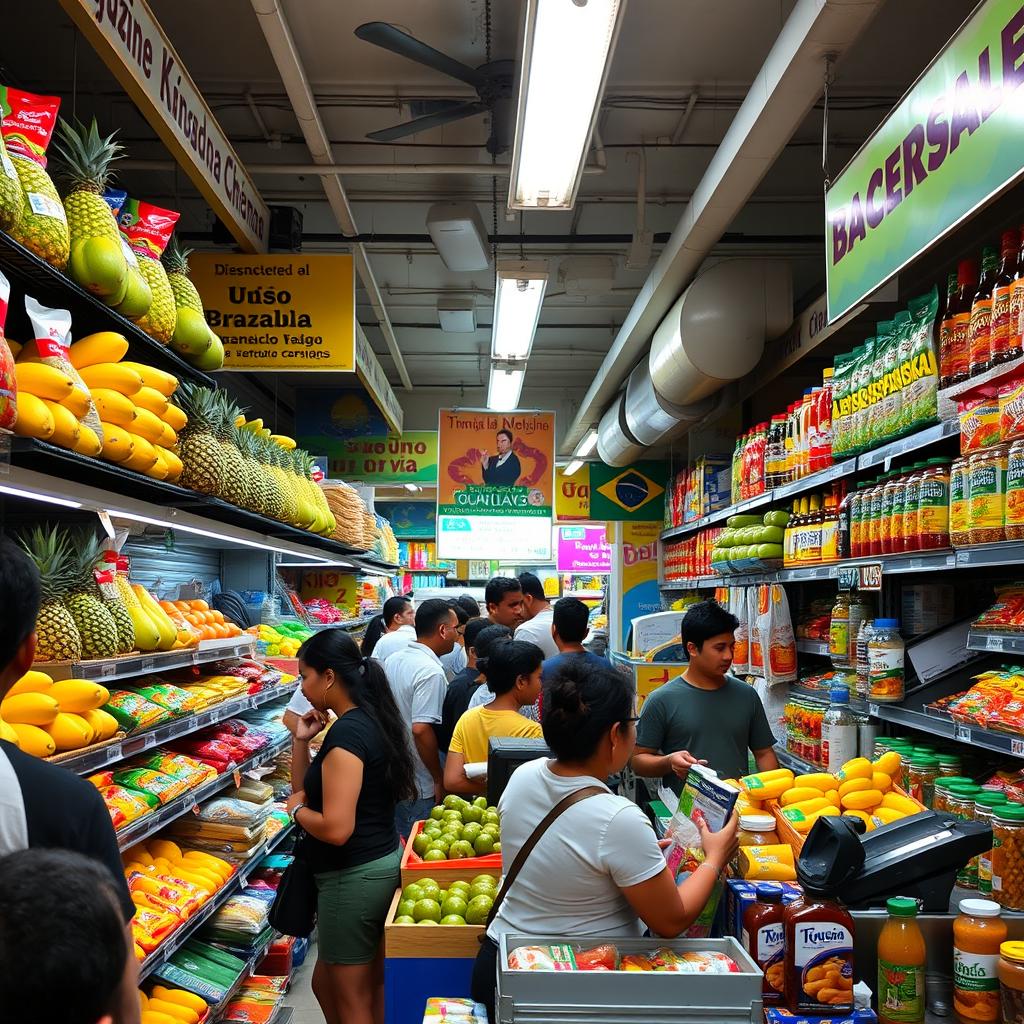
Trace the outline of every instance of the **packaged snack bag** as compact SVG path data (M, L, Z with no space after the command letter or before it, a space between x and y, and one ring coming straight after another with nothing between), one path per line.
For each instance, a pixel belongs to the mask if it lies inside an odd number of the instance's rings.
M114 772L114 783L131 790L156 796L160 804L165 804L186 792L189 787L183 780L148 769L140 768L128 768Z
M908 309L911 322L909 342L910 350L911 382L908 388L904 388L904 419L907 431L919 430L935 422L938 416L937 399L939 380L938 362L935 347L936 324L938 315L938 290L934 286L931 291L908 302Z
M756 676L764 676L764 651L767 640L761 629L761 593L765 588L761 585L746 587L749 642L749 673Z
M762 641L767 641L764 660L764 677L769 686L785 682L794 682L797 678L796 642L785 589L779 584L761 585L768 598L761 603L760 628Z
M745 588L739 587L729 587L729 610L736 616L738 623L735 633L734 657L732 667L732 673L739 675L746 675L750 670L750 642L747 598Z
M170 717L166 710L154 704L138 694L129 691L115 690L110 692L110 699L102 709L113 716L122 728L129 733L147 728L166 720Z
M888 436L887 431L892 429L892 424L887 421L884 398L886 393L886 382L885 369L888 351L894 340L891 323L886 322L877 324L876 338L872 358L869 387L870 399L869 419L867 431L872 444Z
M152 293L152 302L147 311L135 319L139 326L162 344L168 344L174 334L177 318L173 292L160 258L169 241L180 214L129 197L123 202L118 218L120 229L127 239L138 260L139 271Z
M981 394L959 400L958 407L961 440L960 445L961 454L970 454L998 444L1000 440L1000 419L999 404L995 388L986 387L981 390Z
M1011 378L1000 382L998 386L998 396L1000 435L1000 441L1016 440L1024 436L1024 376L1015 375Z
M850 452L852 447L850 434L851 376L853 361L851 354L836 355L833 366L832 450L835 458L843 457Z

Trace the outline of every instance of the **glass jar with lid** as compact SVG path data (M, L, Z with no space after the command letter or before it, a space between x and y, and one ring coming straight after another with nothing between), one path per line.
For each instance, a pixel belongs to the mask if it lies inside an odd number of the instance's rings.
M975 798L975 820L987 824L992 829L996 809L1008 803L1005 793L999 792L983 792ZM992 848L978 855L978 887L979 895L989 897L993 894L992 881Z
M903 507L903 521L899 531L903 539L901 551L917 551L917 518L920 482L924 463L918 462L911 466L906 478Z
M868 683L868 700L877 703L901 703L905 697L904 658L905 648L897 619L880 618L875 620L873 632L867 644L869 678Z
M956 784L948 787L946 801L948 814L961 820L969 821L973 820L975 811L974 804L975 800L982 792L981 787L974 784ZM973 858L958 871L956 876L957 884L965 888L977 889L977 860Z
M1024 910L1024 806L1008 803L995 808L993 823L992 878L993 898L1005 909L1019 911Z
M1008 454L1007 446L1000 445L976 453L970 456L968 472L969 497L968 502L968 523L969 543L976 544L1000 542L1006 539L1005 526L1005 490Z
M868 496L868 482L864 481L857 484L855 489L850 496L850 557L856 558L862 556L864 552L865 500Z
M934 784L939 775L939 758L931 754L913 754L910 760L908 781L910 795L922 803L927 809L932 809L934 801Z
M920 475L916 511L915 543L918 550L934 550L950 547L950 529L949 525L950 509L950 465L948 459L932 458L927 460Z
M1024 539L1024 439L1015 441L1008 450L1005 503L1005 530L1007 539Z
M850 664L849 649L849 618L851 598L849 593L845 591L840 591L831 612L829 634L829 655L835 667L846 667Z
M939 758L939 775L943 777L960 777L962 770L962 757L958 754L944 752L940 752L938 756Z
M882 514L885 486L895 471L882 475L871 491L870 517L867 523L867 549L864 553L869 556L876 556L882 554L882 542L881 538L882 522Z
M1007 926L1001 917L1001 909L997 903L981 899L966 899L959 902L959 915L953 923L953 947L954 1011L961 1021L995 1023L1000 1017L998 967L1000 945L1006 941Z
M969 459L965 455L953 460L950 472L950 541L952 546L961 547L970 543L969 520Z
M1000 997L1002 1018L1003 1022L1016 1022L1024 1020L1024 942L1016 941L1009 941L1001 944L997 972L1000 985Z
M906 484L906 478L895 472L890 475L882 490L881 516L879 522L879 546L881 554L891 554L894 550L894 533L898 534L900 546L902 551L902 522L894 530L895 518L894 511L898 503L902 518L903 494Z
M752 813L740 815L740 828L738 842L740 847L753 846L780 845L780 839L776 830L777 824L773 815Z
M934 781L933 810L938 813L949 813L947 797L950 787L957 784L974 785L973 780L967 776L947 777L941 776Z

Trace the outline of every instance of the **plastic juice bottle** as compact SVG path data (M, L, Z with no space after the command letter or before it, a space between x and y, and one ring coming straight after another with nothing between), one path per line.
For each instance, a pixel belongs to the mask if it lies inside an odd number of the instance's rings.
M948 275L944 310L939 329L939 363L940 387L945 388L952 383L949 378L949 370L951 351L955 322L955 315L952 311L957 291L957 275L954 271Z
M810 446L809 471L815 473L832 465L832 431L831 427L832 407L832 392L833 368L827 366L823 371L823 385L815 390L815 404L814 423Z
M809 474L810 454L810 443L812 427L812 411L814 403L814 394L813 389L806 389L799 407L800 434L799 459L799 474L801 478Z
M752 464L756 479L754 491L756 495L764 494L766 488L765 481L765 454L766 450L769 424L763 421L757 428L754 440L754 453Z
M849 517L849 550L844 557L856 558L861 556L863 522L862 518L863 512L863 500L866 492L867 482L863 481L858 483L850 496Z
M836 561L839 557L840 533L841 524L840 519L839 494L842 492L834 485L832 490L826 495L822 510L821 535L821 561L826 562Z
M777 414L771 417L765 451L765 486L769 489L779 486L780 464L784 457L784 417Z
M796 499L794 503L794 514L789 523L786 536L790 539L790 556L792 564L800 564L802 556L803 534L808 507L806 495Z
M821 503L821 497L817 494L811 494L809 502L809 510L803 529L803 542L801 546L801 553L800 564L819 564L822 560L822 531L824 516Z
M793 473L794 461L795 431L793 415L793 407L791 404L787 409L785 421L784 452L780 484L790 484L794 479Z
M964 381L968 378L970 364L969 331L972 305L978 282L978 267L976 261L968 259L959 261L957 272L957 289L955 294L949 298L947 309L947 320L951 321L951 330L946 371L946 386Z
M1015 277L1011 292L1011 304L1010 308L1011 326L1011 347L1010 352L1011 358L1019 357L1022 353L1022 336L1024 336L1024 226L1020 230L1021 240Z
M738 435L732 457L731 492L731 499L732 503L737 503L740 499L743 476L742 458L743 452L743 435Z
M881 540L881 524L885 485L892 474L888 473L879 478L871 493L870 517L867 530L868 545L865 554L869 556L877 556L882 553Z
M827 771L836 772L848 761L856 758L858 750L859 726L856 718L849 708L849 689L845 686L837 686L830 691L830 706L822 721L822 761Z
M1017 253L1020 243L1020 237L1016 229L1010 229L1002 233L1000 251L1000 265L998 269L992 295L992 306L990 336L990 366L1004 363L1015 357L1012 353L1014 348L1013 337L1014 333L1011 329L1011 312L1012 290L1017 271Z
M923 1024L925 1017L925 978L926 950L924 940L916 920L917 900L904 897L893 897L886 902L889 917L880 934L877 947L878 969L878 1016L880 1024Z
M999 256L995 247L988 246L983 249L981 274L972 304L969 326L968 349L968 370L970 377L983 372L992 365L991 354L991 324L993 300L993 291L999 266Z

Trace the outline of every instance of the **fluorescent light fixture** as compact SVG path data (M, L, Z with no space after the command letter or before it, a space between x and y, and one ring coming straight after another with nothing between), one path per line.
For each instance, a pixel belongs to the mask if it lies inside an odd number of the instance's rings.
M418 492L420 490L419 486L413 483L407 483L403 485L406 490L412 493Z
M212 531L180 523L108 508L107 513L114 518L130 520L167 529L176 530L244 546L267 552L272 551L283 555L296 556L297 552L269 544L241 538L229 534ZM321 559L311 556L314 560L310 564L327 566L335 563L325 557Z
M572 209L576 197L625 6L625 0L526 0L523 59L520 75L517 114L508 205L513 209Z
M5 485L0 485L0 494L29 499L68 508L78 509L84 507L81 502L63 498L41 492L31 491Z
M563 476L573 476L584 464L583 460L577 459L573 459L563 468Z
M591 429L589 432L579 444L573 454L576 459L585 459L592 454L597 445L598 439L598 433L596 429Z
M497 267L491 346L492 360L525 361L530 354L548 279L548 268L545 262L528 262L500 261Z
M491 365L488 389L487 402L487 408L492 411L510 411L518 408L525 373L525 369L521 367L509 366L495 363Z
M332 561L328 562L316 561L302 561L286 562L282 561L276 563L278 568L309 567L322 568L330 567L355 569L356 568L352 563L341 561Z

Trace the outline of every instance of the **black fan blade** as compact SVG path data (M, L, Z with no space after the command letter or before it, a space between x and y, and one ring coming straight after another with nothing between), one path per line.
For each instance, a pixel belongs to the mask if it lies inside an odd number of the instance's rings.
M410 121L385 129L369 133L367 138L380 142L392 142L431 128L437 127L485 112L490 108L478 101L471 101L463 104L459 104L442 111L420 117Z
M458 61L418 40L394 26L383 22L370 22L355 28L355 35L359 38L470 85L478 89L485 83L486 78L476 70Z

